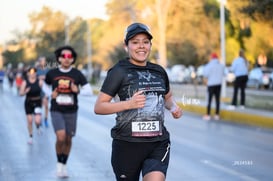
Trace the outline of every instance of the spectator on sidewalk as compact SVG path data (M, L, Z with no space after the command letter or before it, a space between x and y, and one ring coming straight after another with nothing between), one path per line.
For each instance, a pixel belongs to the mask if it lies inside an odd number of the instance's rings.
M215 100L215 113L214 118L215 120L219 120L220 119L219 115L220 109L220 102L221 86L223 79L225 75L225 68L223 64L221 64L216 53L212 53L211 56L211 58L207 65L205 65L203 74L207 87L208 96L207 103L207 110L206 115L203 116L203 119L209 121L207 120L211 120L211 105L212 99L214 96Z
M235 76L234 89L232 101L231 105L227 108L230 109L235 109L235 108L237 105L237 97L239 89L240 89L241 92L240 97L240 108L243 109L245 108L245 90L248 79L248 62L246 58L243 50L240 50L239 53L239 57L235 58L231 66L231 70L234 72Z

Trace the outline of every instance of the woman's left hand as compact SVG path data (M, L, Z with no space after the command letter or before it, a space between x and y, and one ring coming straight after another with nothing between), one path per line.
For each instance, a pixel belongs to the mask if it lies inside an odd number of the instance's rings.
M183 114L182 109L178 106L176 106L176 107L171 113L173 117L173 118L177 119L181 117Z

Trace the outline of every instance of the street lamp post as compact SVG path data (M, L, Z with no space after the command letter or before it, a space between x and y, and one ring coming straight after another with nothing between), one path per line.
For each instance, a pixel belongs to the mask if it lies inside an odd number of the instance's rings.
M221 41L221 57L223 65L226 66L226 60L225 43L225 6L226 0L219 0L220 2L220 29L221 33L220 31ZM225 98L226 96L226 80L225 78L222 82L222 97Z
M88 62L87 78L89 82L91 81L92 65L92 49L91 45L92 47L91 40L91 33L90 28L88 22L87 24L87 64Z

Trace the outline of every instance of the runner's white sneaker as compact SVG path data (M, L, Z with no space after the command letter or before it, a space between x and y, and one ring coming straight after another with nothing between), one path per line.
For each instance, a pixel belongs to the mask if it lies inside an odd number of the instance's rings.
M217 120L221 120L220 119L219 115L214 115L214 120L219 121Z
M27 143L30 145L34 144L33 143L33 138L30 137Z
M56 168L57 168L56 171L56 176L59 177L63 177L63 173L62 172L63 168L63 164L58 162Z
M37 131L38 135L42 135L42 131L41 128L38 128Z
M227 110L235 110L236 107L233 105L228 105L227 108Z
M205 115L201 118L206 121L210 121L211 119L212 118L208 115Z
M62 177L66 178L69 177L68 172L67 174L67 169L65 164L63 164L62 171Z

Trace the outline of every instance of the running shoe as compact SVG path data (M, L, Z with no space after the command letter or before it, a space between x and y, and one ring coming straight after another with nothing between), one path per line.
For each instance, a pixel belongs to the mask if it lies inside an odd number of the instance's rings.
M30 145L34 144L33 143L33 138L30 137L27 143Z
M220 119L219 115L214 115L214 120L219 121L217 120L221 120Z
M42 135L42 131L41 128L38 128L37 131L38 135Z
M67 171L66 165L64 164L63 163L62 172L62 177L65 178L69 177Z
M228 105L227 108L227 110L235 110L236 107L233 105Z
M202 119L206 121L210 121L211 119L212 118L208 115L204 115Z
M63 177L63 171L62 173L63 168L63 164L59 162L58 161L56 168L57 168L56 171L56 176L59 177Z

